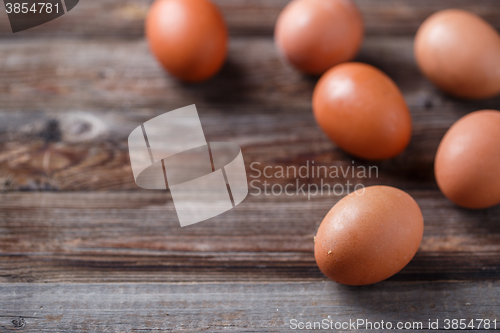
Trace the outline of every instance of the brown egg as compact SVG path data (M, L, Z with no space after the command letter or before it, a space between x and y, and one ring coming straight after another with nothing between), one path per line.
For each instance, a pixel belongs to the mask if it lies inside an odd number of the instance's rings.
M447 131L438 148L435 161L435 176L439 187L444 195L456 204L466 208L476 209L489 207L500 203L500 111L492 110L481 110L469 114L461 118Z
M152 52L166 70L179 79L190 82L197 82L206 80L216 74L222 66L226 58L228 34L223 18L216 6L208 0L156 0L149 11L146 21L146 35Z
M411 115L400 90L388 76L378 69L370 65L361 63L346 63L334 67L325 73L318 82L314 91L312 105L316 121L327 136L341 148L352 155L367 159L385 159L394 157L403 151L410 141L412 128Z
M450 9L437 12L424 21L417 33L414 45L414 51L418 66L426 77L443 90L454 96L471 99L478 99L492 97L500 93L500 37L497 31L483 19L467 11L455 9Z
M287 5L278 18L275 29L275 39L278 49L293 66L303 72L311 74L321 74L333 66L353 59L358 52L362 42L364 31L362 17L355 4L350 0L294 0Z
M337 203L327 214L319 227L315 240L315 257L320 270L329 278L340 283L350 285L365 285L375 283L386 279L395 274L408 264L418 250L423 234L423 219L419 206L412 197L403 191L392 187L384 186L371 186L349 194Z

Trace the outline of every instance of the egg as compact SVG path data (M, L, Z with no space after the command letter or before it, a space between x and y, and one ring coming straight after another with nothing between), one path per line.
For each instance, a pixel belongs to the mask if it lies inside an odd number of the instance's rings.
M418 250L423 234L423 218L420 208L413 198L404 191L389 186L370 186L353 192L342 199L327 213L318 230L315 240L314 252L317 265L324 274L333 281L348 285L363 285L372 284L388 278L397 273L408 264Z
M435 160L435 175L438 186L444 195L454 203L466 208L477 209L490 207L500 203L500 111L492 110L482 110L468 114L457 121L446 133L439 145Z
M386 74L371 65L360 63L345 63L333 67L322 76L314 89L312 105L315 118L320 127L328 137L342 149L352 155L366 159L375 160L391 158L402 152L410 141L412 129L411 115L404 99L398 87Z
M494 28L483 19L472 13L463 10L449 9L437 12L424 21L418 30L414 44L414 51L418 66L425 76L442 90L454 96L469 99L479 99L492 97L500 93L500 35Z
M189 82L200 82L208 79L217 73L223 65L227 55L228 33L223 17L215 5L208 0L155 0L148 13L145 26L147 39L152 52L164 68L174 76L181 80Z
M278 49L288 62L301 71L305 73L318 75L323 73L334 65L351 60L356 56L361 45L364 33L363 21L360 13L355 4L350 0L292 0L283 10L280 14L275 27L275 39Z

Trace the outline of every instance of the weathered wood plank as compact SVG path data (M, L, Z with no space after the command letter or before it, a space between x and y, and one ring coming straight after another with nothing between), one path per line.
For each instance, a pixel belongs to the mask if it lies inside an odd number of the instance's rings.
M268 254L260 252L233 253L224 252L195 253L178 251L171 254L149 255L108 254L103 252L91 254L67 255L27 254L3 257L0 261L1 272L0 277L1 283L88 283L115 282L122 283L171 282L194 283L217 282L223 283L242 282L293 282L324 281L328 280L317 267L312 253L279 252ZM387 280L392 282L475 281L497 280L500 270L498 259L498 252L483 252L465 253L435 252L431 253L419 252L411 262L400 272ZM446 239L435 239L446 247ZM240 237L241 242L248 241ZM186 243L193 240L186 238ZM218 237L222 242L227 240ZM153 243L158 240L152 238Z
M428 115L416 118L414 140L405 153L393 160L375 163L353 159L341 151L322 134L309 111L286 116L279 113L216 114L199 109L206 136L209 141L228 141L236 143L242 147L249 180L259 179L253 186L261 187L266 179L271 183L287 184L299 181L301 185L310 183L319 184L323 181L332 185L338 182L373 184L385 183L410 188L435 188L432 163L437 146L447 127L441 124L426 125ZM133 121L137 116L133 111L122 114L115 112L104 115L92 112L77 112L60 115L48 113L24 113L25 119L4 114L0 119L4 119L4 130L0 130L0 136L6 139L0 145L0 189L6 190L139 190L133 180L126 139L131 130L149 117L142 116L142 121ZM316 166L337 167L345 171L353 167L376 168L371 178L358 178L347 172L345 177L340 173L337 179L324 174L319 177L296 178L293 172L277 175L278 167L298 169L312 163ZM456 116L451 112L442 118L448 118L450 125ZM272 166L271 172L262 173L263 169Z
M498 319L500 290L500 282L420 283L383 282L376 285L364 287L348 287L326 281L322 282L284 283L233 283L225 284L213 283L191 284L0 284L0 328L7 330L15 329L14 323L23 323L22 331L37 332L65 332L69 331L90 332L102 331L111 332L155 331L180 332L224 331L249 332L291 332L290 321L294 319L304 322L330 320L334 323L360 319L376 322L390 322L395 328L398 322L422 322L422 327L427 330L431 321L439 320L439 328L445 328L445 319L466 318L468 324L471 319ZM350 330L359 331L365 327L360 326Z
M201 84L192 85L178 82L164 72L150 54L145 41L88 40L82 41L70 39L36 39L3 41L0 46L0 109L6 111L32 110L57 111L80 110L84 111L95 109L101 111L118 110L135 110L138 114L147 113L149 109L171 109L194 103L201 107L220 109L237 113L250 109L271 111L278 110L289 113L310 109L310 101L317 78L302 75L281 61L276 51L272 38L267 37L251 38L234 38L230 44L229 58L221 72L211 80ZM474 102L466 102L450 98L441 93L420 74L414 62L412 37L368 37L357 60L375 65L391 76L400 87L410 107L416 112L421 109L438 111L442 108L449 107L460 112L489 107L498 107L500 98Z
M184 85L166 76L151 57L143 41L87 41L55 40L46 45L47 40L11 41L0 45L0 65L5 68L0 74L0 137L1 143L0 166L0 190L25 190L48 189L52 190L135 189L129 164L126 139L131 130L143 122L163 112L194 103L198 106L207 140L233 141L242 147L247 166L258 161L261 169L267 166L302 166L308 161L328 165L351 165L351 159L328 141L315 124L310 107L310 100L316 79L296 73L278 59L271 38L239 38L231 44L230 60L221 74L212 81L199 85ZM413 60L411 38L395 38L375 37L367 40L359 59L375 65L388 73L400 86L410 106L414 122L414 135L410 147L400 156L390 161L378 162L379 178L364 180L365 184L385 183L406 188L435 188L432 165L437 145L448 127L467 112L485 108L499 108L500 98L474 102L459 101L443 95L419 74ZM356 160L357 164L367 166L371 163ZM275 179L276 182L289 182L290 179Z
M82 1L68 14L48 23L17 34L13 35L6 19L0 21L0 37L9 38L19 38L43 35L50 36L135 38L143 37L143 30L144 20L152 0L131 0L126 2L118 0L101 0L97 1ZM421 22L435 11L448 8L461 8L469 10L482 16L496 27L500 29L500 10L495 0L478 0L474 1L462 0L426 0L422 1L412 0L355 0L361 11L365 21L367 35L391 35L414 34ZM276 19L289 0L268 0L264 1L232 0L214 0L221 10L227 23L231 35L272 35Z
M436 188L433 173L434 156L439 142L450 125L462 115L449 108L433 112L417 112L413 113L414 129L412 141L406 151L392 160L377 162L363 161L345 154L326 138L316 124L310 110L288 114L258 110L244 111L237 114L198 108L207 140L212 141L229 141L241 145L250 182L258 177L257 188L267 177L270 183L293 183L297 180L292 172L277 176L278 167L298 169L307 165L327 168L336 167L347 172L345 176L340 173L338 178L330 178L330 173L299 179L300 184L308 183L321 184L322 178L325 183L332 184L340 181L370 185L384 183L405 188ZM133 128L155 115L161 114L164 110L139 113L132 111L100 113L94 112L70 112L66 113L36 112L24 112L20 116L10 113L1 113L0 138L4 139L0 146L0 189L5 190L134 190L138 189L133 180L128 154L127 137ZM375 168L371 178L354 178L348 168L354 167ZM272 167L264 176L263 169Z
M315 264L313 253L313 237L323 217L340 196L315 197L308 201L306 196L277 196L251 195L235 209L213 219L188 227L180 228L172 202L168 194L158 191L102 193L10 193L0 195L0 282L90 282L115 281L120 282L157 281L192 282L211 281L300 281L325 279ZM417 200L424 214L425 226L424 238L416 258L399 274L391 279L398 281L479 280L496 278L500 273L498 258L500 251L500 207L477 211L459 209L435 191L409 191Z
M218 217L187 228L180 229L169 192L137 189L129 166L126 139L131 130L144 121L169 110L193 103L197 104L208 141L233 141L242 147L250 182L256 178L262 191L264 177L252 178L251 162L260 162L259 171L268 166L301 166L313 160L317 165L352 166L352 159L334 147L318 129L311 114L310 99L317 78L302 76L278 59L272 39L274 21L288 0L214 0L222 9L232 35L229 58L221 73L207 83L196 85L181 84L165 74L151 56L143 37L143 20L151 0L82 1L69 15L28 31L12 35L5 19L0 22L0 192L0 331L18 330L31 332L88 331L242 331L290 331L289 322L293 317L303 321L366 319L373 321L424 321L449 318L495 318L499 312L500 207L477 211L462 210L445 199L436 188L432 170L434 153L443 134L453 122L470 111L486 108L500 108L500 98L476 102L459 101L441 93L422 77L414 64L411 39L421 21L434 11L449 7L465 8L483 16L500 29L500 8L495 0L468 1L464 0L356 0L365 18L368 37L357 60L376 65L390 75L401 88L410 107L414 121L414 135L410 147L396 159L376 163L380 176L367 179L344 178L327 180L331 185L347 180L370 184L388 184L408 190L421 206L425 221L425 235L418 253L406 268L390 279L372 286L352 288L331 282L318 270L313 257L313 237L321 220L339 196L250 196L237 208ZM283 185L296 181L292 177L270 178L268 183ZM319 184L319 178L309 177L303 184ZM373 164L355 159L354 165L369 166ZM16 192L20 190L46 190L50 192Z

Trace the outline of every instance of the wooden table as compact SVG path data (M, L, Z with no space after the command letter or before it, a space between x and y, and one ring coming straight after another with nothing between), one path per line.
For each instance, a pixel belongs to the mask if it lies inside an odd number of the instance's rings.
M351 158L335 147L318 129L311 112L311 95L317 78L303 76L281 62L273 45L273 24L287 0L217 0L229 26L231 36L229 56L223 70L211 81L196 85L181 84L164 73L149 52L143 33L143 21L151 0L84 0L69 14L36 28L12 35L3 11L0 31L0 331L18 330L28 332L238 331L243 332L291 331L290 320L343 322L360 319L396 323L436 321L442 329L446 319L500 319L500 207L475 211L458 208L441 195L433 177L433 161L438 142L452 123L469 112L487 108L500 109L500 98L473 102L454 99L438 91L417 71L412 52L413 36L419 24L434 11L452 6L477 12L500 30L500 7L497 0L356 0L365 18L367 36L357 60L378 66L398 83L411 110L415 128L409 148L395 159L374 163ZM313 237L325 214L341 196L257 195L252 187L246 200L232 211L193 226L180 228L169 192L143 190L135 186L128 157L127 137L133 128L158 114L196 103L208 141L229 141L241 145L250 180L266 180L249 166L256 161L260 170L267 166L301 166L313 161L318 165L377 165L378 178L346 179L366 185L383 184L399 187L413 196L422 208L425 222L424 238L417 254L407 267L387 281L364 287L347 287L328 280L317 268L313 254ZM296 179L272 177L268 183L286 185ZM304 184L319 184L319 177L299 180Z

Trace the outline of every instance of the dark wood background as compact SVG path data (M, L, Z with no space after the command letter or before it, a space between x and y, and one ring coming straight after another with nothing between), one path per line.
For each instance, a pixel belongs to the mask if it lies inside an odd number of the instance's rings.
M2 7L0 30L0 331L18 330L29 332L235 331L248 332L289 331L289 319L304 321L364 319L375 321L422 321L451 319L500 319L500 207L476 211L457 208L442 196L433 177L433 160L437 145L449 126L463 115L484 108L500 109L500 98L473 102L454 99L440 92L422 77L415 65L412 50L413 37L419 24L435 10L454 7L472 10L500 29L500 5L498 0L357 0L366 22L366 38L357 60L375 65L387 73L399 85L413 114L414 130L410 147L395 159L374 163L351 158L328 141L315 124L310 105L316 78L299 74L278 59L272 36L274 22L287 0L217 0L228 24L231 36L228 60L220 73L207 83L193 85L179 83L164 73L149 53L143 34L143 21L152 0L84 0L67 15L31 30L12 34ZM365 185L384 184L399 187L413 196L422 208L425 222L424 237L418 253L406 268L386 281L367 287L347 287L328 280L317 268L313 254L313 237L325 213L340 199L334 195L320 197L251 195L234 210L193 226L180 229L169 192L140 190L134 183L128 157L127 138L133 128L157 115L195 102L208 140L234 142L241 145L249 176L256 174L248 167L253 161L265 166L300 166L311 160L318 165L377 165L380 177L361 180ZM271 183L286 184L296 179L270 179ZM320 183L318 178L310 178L303 183Z

